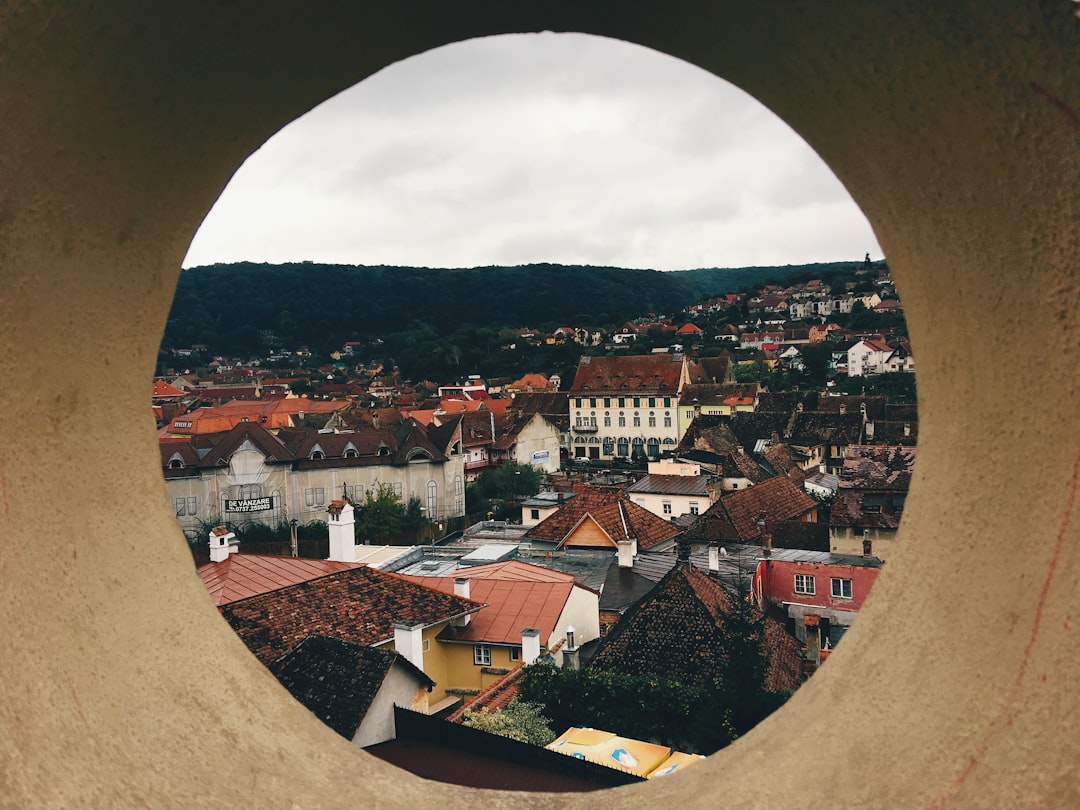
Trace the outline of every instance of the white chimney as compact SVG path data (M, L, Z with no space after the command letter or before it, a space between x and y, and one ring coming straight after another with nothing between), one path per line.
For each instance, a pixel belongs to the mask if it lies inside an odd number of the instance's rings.
M540 640L540 630L533 628L526 628L522 630L522 662L524 666L532 665L539 658L541 649Z
M577 670L580 666L580 649L577 643L575 628L571 625L566 626L566 642L563 651L563 668Z
M617 541L618 555L618 568L633 568L634 560L636 549L636 542L631 539L621 539Z
M423 624L410 625L402 623L394 623L394 642L395 650L407 660L423 672L423 640L422 636Z
M719 548L719 543L714 541L709 543L708 550L708 561L709 571L712 573L719 574L719 559L720 555Z
M470 598L470 579L466 577L456 577L454 580L454 595L468 599ZM459 627L465 627L471 622L471 614L467 613L463 615L455 617L451 622L452 626Z
M343 562L356 562L356 549L354 525L354 510L352 506L346 499L333 500L327 509L329 538L329 560Z
M228 558L229 554L238 551L238 544L235 540L235 534L223 526L219 526L212 529L209 534L210 562L221 562Z
M904 436L908 438L911 434L911 428L909 423L905 423L904 426Z

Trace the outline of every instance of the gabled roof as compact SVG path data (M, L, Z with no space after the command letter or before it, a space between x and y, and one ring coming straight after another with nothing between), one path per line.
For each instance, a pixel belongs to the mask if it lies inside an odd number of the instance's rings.
M235 553L220 562L210 562L198 567L197 572L215 605L219 606L356 567L353 563L292 557Z
M241 422L222 435L213 437L205 437L213 443L202 461L205 466L212 466L218 464L227 464L232 455L246 444L261 452L268 461L286 461L291 458L291 454L280 440L258 423Z
M185 392L173 386L162 380L154 381L152 393L152 398L177 397L185 396Z
M325 636L313 634L305 638L283 657L271 665L270 669L289 693L338 734L351 740L362 722L391 668L396 665L409 672L420 684L430 688L435 684L425 674L395 652L364 646Z
M394 623L430 626L482 608L484 603L459 597L417 584L399 576L363 566L241 600L221 607L221 613L253 653L265 664L275 661L310 634L320 634L362 645L379 645L394 638Z
M569 392L578 395L594 392L631 393L636 392L675 393L679 390L685 363L682 355L661 354L657 355L582 357Z
M672 539L681 532L678 527L636 504L617 490L584 485L574 488L578 496L564 503L562 507L525 533L525 539L556 543L556 547L562 547L586 520L592 520L611 541L606 547L615 548L619 540L636 539L639 549L643 550Z
M725 661L730 654L725 641L724 625L733 611L733 600L739 597L729 593L718 581L688 564L675 565L650 593L628 611L612 631L606 635L589 664L591 669L640 675L652 675L694 686L703 685L714 679L722 679ZM799 644L774 620L765 616L762 650L770 659L764 687L772 691L795 688L802 682ZM747 610L758 616L756 609L747 606Z

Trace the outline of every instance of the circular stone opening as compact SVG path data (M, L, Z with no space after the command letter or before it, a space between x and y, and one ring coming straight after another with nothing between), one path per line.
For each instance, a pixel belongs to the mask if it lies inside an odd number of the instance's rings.
M709 754L749 730L831 654L868 594L898 527L913 458L914 387L903 415L888 410L883 392L911 382L911 356L901 309L884 262L821 263L875 241L857 207L808 146L750 96L678 60L627 43L577 35L495 37L441 48L393 66L325 103L269 140L239 169L192 244L158 359L166 488L217 607L289 691L346 739L423 775L452 780L461 767L424 771L421 764L441 761L412 737L435 733L419 726L396 748L393 712L367 732L379 708L352 706L365 672L386 668L354 645L395 648L409 661L409 638L390 616L364 636L340 613L343 600L370 616L391 608L366 601L370 582L349 589L345 562L366 562L453 594L450 580L482 569L447 568L456 531L466 552L483 532L467 515L494 514L525 523L525 511L503 515L505 501L466 508L464 484L520 452L515 405L512 378L547 370L577 386L578 354L637 359L664 350L686 360L686 384L656 397L613 390L587 404L569 393L569 424L543 441L537 470L566 476L547 482L585 500L602 484L628 486L621 508L660 524L664 542L626 574L640 583L621 595L614 541L499 534L523 570L485 572L493 580L554 564L605 594L587 616L568 606L543 635L540 652L564 672L519 680L523 638L477 631L487 614L516 612L518 625L544 623L517 604L492 603L469 631L429 615L417 642L416 668L440 676L425 699L398 695L397 704L481 728L496 726L542 745L570 726L606 727L682 753ZM614 293L593 313L587 278L616 266L680 269L695 261L712 266L751 265L769 270L710 271L677 315L650 315L642 308L649 275L635 274L638 311L619 313ZM434 293L436 270L396 269L414 280L386 285L387 265L488 265L493 258L510 265L549 260L586 267L535 267L530 281L502 274L500 300L455 306L455 284ZM491 417L490 442L448 443L401 467L394 459L402 418L420 419L424 441L476 427L456 414L470 403ZM411 382L429 378L450 384L455 368L488 397L486 380L509 375L489 399L455 405L456 390L428 399ZM335 498L350 501L359 550L339 546ZM687 709L617 712L632 701L661 706L672 691L684 691ZM529 734L533 718L514 709L536 697L550 734ZM657 636L657 617L667 617L669 640L643 653L634 632ZM671 654L694 621L703 625L690 661ZM690 588L692 614L674 619L667 591ZM675 536L693 550L688 581L676 575ZM521 695L497 722L476 713ZM367 547L408 537L421 545L412 551ZM385 508L400 512L392 530L370 517ZM580 303L544 310L549 292ZM687 496L678 475L692 475L702 491ZM829 510L838 498L845 518L830 530ZM593 697L555 712L582 688ZM317 290L299 291L305 276L318 278ZM268 618L286 614L296 626L280 627ZM666 495L656 487L666 478L679 485ZM632 607L639 630L620 620ZM577 327L541 331L544 321ZM558 417L535 411L539 425Z

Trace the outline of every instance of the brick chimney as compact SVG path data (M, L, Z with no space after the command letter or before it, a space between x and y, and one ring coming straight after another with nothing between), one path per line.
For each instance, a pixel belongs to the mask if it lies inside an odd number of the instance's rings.
M356 562L356 552L354 509L348 501L343 499L334 499L327 508L329 540L329 560L343 562Z
M470 579L466 577L455 577L454 582L454 595L467 599L470 598ZM452 626L459 627L465 627L471 622L471 614L467 614L456 617L451 622Z
M230 531L224 526L219 526L212 529L209 534L210 562L221 562L228 558L229 554L238 552L238 542L234 533Z
M870 531L868 528L863 531L862 550L863 556L867 557L872 556L872 542L870 538Z
M539 658L541 649L540 638L540 630L535 628L526 628L521 631L522 639L522 665L527 666L533 664Z

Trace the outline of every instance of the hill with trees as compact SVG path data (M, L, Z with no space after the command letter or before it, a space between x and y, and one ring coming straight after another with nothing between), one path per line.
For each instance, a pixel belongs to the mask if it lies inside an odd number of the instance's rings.
M162 345L174 349L203 343L213 355L264 355L268 349L306 346L322 357L349 341L363 341L412 332L412 343L424 343L462 329L491 330L496 337L501 328L529 327L550 330L562 325L613 325L649 312L671 314L701 299L803 274L812 276L854 270L859 261L779 267L716 268L666 272L651 270L541 264L453 269L332 265L305 262L272 265L248 263L203 266L181 272ZM409 339L397 341L407 351Z

